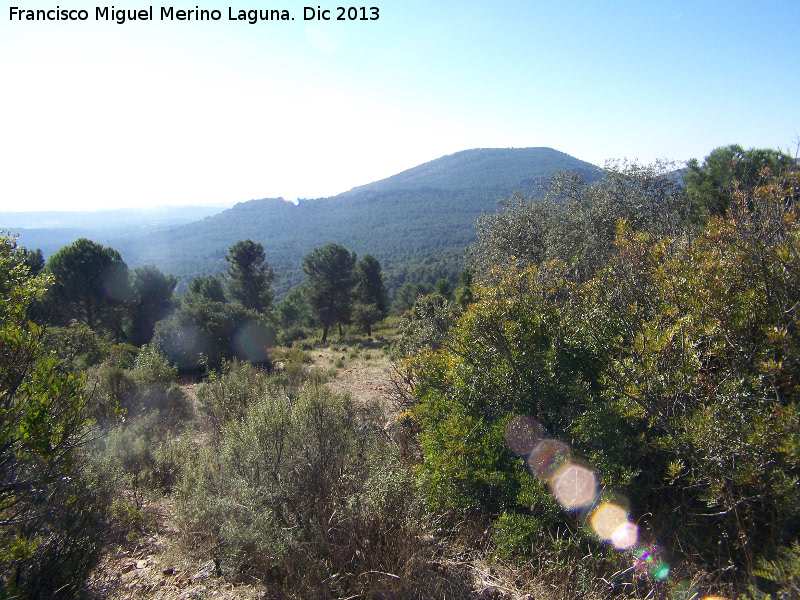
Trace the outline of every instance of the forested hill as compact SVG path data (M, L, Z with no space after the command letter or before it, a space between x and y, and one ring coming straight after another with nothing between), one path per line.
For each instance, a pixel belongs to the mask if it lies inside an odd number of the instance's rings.
M200 221L154 233L138 240L121 240L117 247L130 266L151 263L185 282L195 276L220 273L227 267L224 257L229 247L239 240L249 238L264 245L268 261L276 271L275 289L279 296L304 280L300 267L303 257L315 247L336 241L361 255L369 252L380 260L389 279L389 288L395 288L405 282L417 282L455 276L463 249L474 240L474 221L483 212L496 212L498 199L510 196L515 190L525 194L536 192L539 182L556 172L573 169L593 178L598 170L590 164L549 148L521 149L480 149L464 151L429 162L384 180L356 188L332 198L304 200L297 206L280 199L252 200Z
M597 173L597 167L551 148L535 147L512 149L472 149L445 156L412 168L385 179L355 188L338 196L344 197L366 192L376 192L433 188L446 190L465 189L489 189L503 192L530 189L553 173L568 170L580 173L590 179Z

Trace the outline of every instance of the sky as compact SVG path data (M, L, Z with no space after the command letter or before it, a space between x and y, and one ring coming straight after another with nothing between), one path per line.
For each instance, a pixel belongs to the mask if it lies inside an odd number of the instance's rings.
M336 21L342 3L317 0L310 11L297 0L203 0L170 4L121 3L113 9L153 9L153 21L96 20L98 0L0 0L0 210L84 210L188 204L229 204L263 197L308 198L331 196L454 152L480 147L551 147L600 166L608 159L687 161L728 143L795 151L800 135L800 1L784 0L758 2L706 1L598 1L370 0L364 13L374 20ZM16 11L51 9L87 10L87 21L32 21L10 17ZM160 20L161 8L219 10L220 20ZM247 22L228 18L258 8L284 10L295 20ZM318 8L330 10L331 20L308 19Z

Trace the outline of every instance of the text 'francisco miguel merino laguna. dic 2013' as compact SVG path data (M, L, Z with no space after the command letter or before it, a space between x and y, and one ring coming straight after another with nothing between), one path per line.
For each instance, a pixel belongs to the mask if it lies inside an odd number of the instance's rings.
M156 14L163 21L220 21L223 17L223 12L216 9L176 9L172 7L160 7L158 12L154 13L153 6L139 9L122 9L109 6L94 8L94 20L114 22L121 24L131 21L153 21ZM303 20L346 21L375 21L379 19L379 7L336 7L330 10L317 7L303 7ZM90 11L83 9L70 9L57 6L53 9L27 9L11 6L8 20L17 21L89 21ZM227 21L245 21L252 24L262 21L292 21L296 19L285 9L235 9L227 6Z

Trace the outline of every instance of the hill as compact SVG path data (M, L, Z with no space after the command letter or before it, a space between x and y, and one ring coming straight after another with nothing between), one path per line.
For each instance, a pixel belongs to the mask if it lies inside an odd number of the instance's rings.
M182 287L196 275L218 274L227 268L224 257L229 247L239 240L250 238L264 245L268 261L276 272L275 289L278 297L305 280L300 267L303 257L314 248L335 240L361 255L371 253L382 262L390 292L404 283L432 282L443 277L455 282L464 248L474 240L474 221L482 213L496 212L498 200L518 191L525 195L537 192L539 185L554 173L567 170L578 172L591 179L597 176L597 167L551 148L520 148L516 149L474 149L451 154L330 198L302 200L298 206L275 197L239 203L229 209L194 207L81 212L0 212L0 228L20 233L20 244L30 248L41 248L46 257L81 236L118 249L130 267L153 264L179 278Z
M153 233L135 240L120 240L117 247L130 265L152 263L185 282L195 276L223 272L226 267L224 257L229 247L238 240L250 238L263 244L270 264L276 271L275 289L279 296L305 280L300 268L303 257L315 247L334 241L343 244L360 255L369 252L380 260L388 276L390 288L394 289L406 282L434 281L443 277L453 278L461 267L461 256L465 247L474 240L474 220L483 212L495 212L499 199L518 191L524 195L536 192L540 183L554 173L566 170L577 171L592 179L598 172L593 165L549 148L525 148L521 149L473 149L440 158L380 181L361 186L331 198L304 200L297 206L278 198L269 198L240 203L228 210L197 222Z
M547 148L537 147L533 148L491 149L472 149L439 158L412 168L380 181L357 187L339 196L344 197L362 193L433 188L442 190L477 189L493 190L506 192L510 191L532 189L540 182L556 172L568 170L580 173L590 178L597 172L596 167L562 152Z

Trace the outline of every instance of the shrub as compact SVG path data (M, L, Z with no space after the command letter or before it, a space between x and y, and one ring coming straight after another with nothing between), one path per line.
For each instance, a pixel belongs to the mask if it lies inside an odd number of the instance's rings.
M234 362L224 364L222 373L211 372L207 381L199 385L196 392L201 413L210 421L213 436L216 440L228 422L242 417L251 401L258 399L266 395L270 384L268 374L264 371L247 363Z
M27 319L31 304L46 290L48 282L45 278L31 275L26 265L18 260L15 239L0 236L0 297L4 298L0 315L0 597L74 597L81 589L103 546L103 536L98 534L100 519L91 487L84 484L82 447L86 441L90 420L83 391L84 374L43 345L44 330Z
M79 369L83 369L98 364L104 360L108 352L108 346L99 335L86 325L82 325L73 320L69 327L48 327L43 338L43 345L53 350L59 358Z
M633 515L672 515L668 523L644 516L638 525L670 554L671 559L719 569L718 578L742 584L752 577L754 566L790 546L800 530L798 474L800 470L800 349L796 313L800 298L800 232L795 175L788 174L735 197L726 219L712 219L704 232L691 242L637 231L621 220L606 262L576 275L571 265L556 261L492 271L492 285L475 287L476 300L441 338L430 338L413 357L398 364L396 379L421 426L419 438L424 458L419 470L430 505L445 513L494 515L545 511L545 501L526 498L527 470L504 449L503 427L514 414L539 418L550 436L566 440L596 468L600 482L629 496ZM542 519L553 531L570 523L564 511Z
M273 326L263 315L239 305L203 300L185 303L175 315L157 323L152 343L182 371L219 370L225 361L236 359L248 361L255 364L270 366L268 349L274 346L276 337Z
M93 466L107 485L110 492L120 500L122 491L131 492L136 509L140 509L149 493L154 492L165 493L170 491L177 477L179 448L169 432L161 426L161 416L159 411L153 411L124 423L120 423L111 428L96 444L93 456Z
M181 391L175 382L177 378L177 369L169 365L166 358L151 346L143 346L139 351L132 347L111 351L103 362L89 371L87 389L91 390L89 403L93 416L100 424L105 426L122 417L129 417L154 410L160 411L163 419L174 425L187 415L189 408Z
M293 401L272 389L252 395L242 416L224 425L217 452L200 448L188 459L181 481L181 509L187 532L196 530L195 522L204 524L207 548L213 548L227 569L245 572L265 581L280 580L285 587L296 590L303 597L344 597L379 589L420 589L426 579L418 569L420 550L416 535L419 518L413 475L400 464L396 447L378 426L378 417L362 411L346 396L336 396L323 386L308 384ZM376 572L400 574L395 578L375 576ZM222 375L236 379L240 374Z

